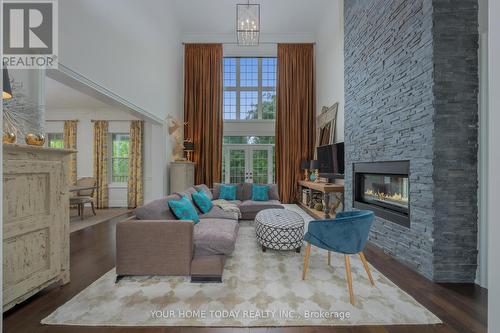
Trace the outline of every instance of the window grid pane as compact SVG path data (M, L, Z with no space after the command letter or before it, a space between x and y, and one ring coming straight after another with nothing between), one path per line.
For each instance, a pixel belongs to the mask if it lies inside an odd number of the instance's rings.
M276 58L263 58L262 61L262 86L265 87L276 87L276 68L277 62Z
M227 87L236 87L236 58L224 58L224 86Z
M128 181L128 168L129 146L129 134L112 134L112 151L111 170L112 176L111 178L113 183L124 183Z
M240 91L240 119L250 120L254 119L258 119L258 91Z
M224 115L224 119L237 119L236 116L237 116L236 109L236 92L234 91L224 91L224 104L223 109Z
M240 58L240 87L258 87L258 58Z
M273 89L272 91L263 91L262 96L262 118L265 119L275 119L276 109L276 93Z

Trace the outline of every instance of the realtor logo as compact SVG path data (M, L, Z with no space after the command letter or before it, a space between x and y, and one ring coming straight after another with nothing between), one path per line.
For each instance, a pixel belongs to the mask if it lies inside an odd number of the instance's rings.
M3 1L3 64L9 68L27 69L34 68L57 68L57 2L54 0L46 1Z

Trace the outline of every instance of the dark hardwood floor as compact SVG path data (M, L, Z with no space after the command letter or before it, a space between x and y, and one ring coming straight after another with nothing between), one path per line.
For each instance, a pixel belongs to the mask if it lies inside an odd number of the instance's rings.
M121 217L75 232L71 236L71 283L64 286L55 286L38 294L27 301L4 313L3 332L49 332L53 333L68 332L109 332L113 333L124 332L181 332L210 333L214 332L291 333L316 333L327 332L350 333L474 333L486 332L487 314L487 291L475 285L435 284L415 273L373 246L368 246L365 251L368 261L381 272L440 318L445 323L440 325L335 327L251 328L152 328L49 326L39 324L41 320L115 266L115 225Z

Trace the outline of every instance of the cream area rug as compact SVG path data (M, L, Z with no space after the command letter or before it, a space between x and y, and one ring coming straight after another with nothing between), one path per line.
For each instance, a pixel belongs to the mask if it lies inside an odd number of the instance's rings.
M359 258L352 255L351 260L356 307L350 304L345 274L344 259L342 255L332 254L331 266L327 265L327 252L313 247L310 258L308 274L305 281L301 280L303 253L272 251L262 252L256 240L253 222L242 221L235 250L226 263L222 283L191 283L187 277L128 277L115 284L115 271L111 270L42 321L42 324L97 326L195 326L232 327L354 325L436 324L441 322L438 318L371 266L375 287L371 286ZM308 222L309 217L293 205L286 208L299 211Z

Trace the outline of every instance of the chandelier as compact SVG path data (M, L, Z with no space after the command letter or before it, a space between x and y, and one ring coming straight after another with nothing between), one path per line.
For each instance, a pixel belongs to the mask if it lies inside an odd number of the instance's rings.
M260 24L260 4L251 4L248 0L248 4L237 4L237 37L239 45L250 46L254 46L259 44Z

